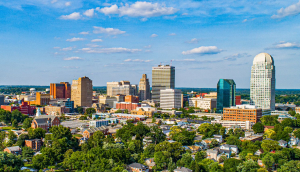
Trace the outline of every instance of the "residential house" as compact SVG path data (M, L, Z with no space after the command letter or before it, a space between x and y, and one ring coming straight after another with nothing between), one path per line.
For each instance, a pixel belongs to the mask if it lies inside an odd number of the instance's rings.
M214 139L218 141L220 143L224 142L223 141L223 139L222 135L213 135Z
M142 164L138 163L133 163L127 166L127 168L128 172L149 172L149 167L146 166Z
M274 129L274 126L264 126L264 132L265 132L269 129Z
M173 171L175 172L192 172L192 170L184 167L178 167L178 168Z
M32 139L30 140L25 140L25 146L29 147L34 150L36 151L40 151L40 149L42 145L42 140L40 139Z
M201 147L199 146L191 145L193 146L188 146L189 149L194 153L196 153L201 150Z
M149 170L153 170L151 169L156 165L154 161L154 158L149 158L145 160L146 165L149 167Z
M257 150L254 154L254 155L259 156L264 153L263 149L261 149Z
M288 147L287 146L287 142L283 140L279 140L278 142L279 146L283 147L284 148Z
M211 160L217 161L218 159L218 157L219 151L214 149L210 149L206 151L207 155L208 160L209 159L213 159Z
M3 150L5 152L11 153L15 155L22 155L22 149L18 146L14 146L12 147L8 147Z
M289 146L297 145L299 143L299 139L296 137L292 136L290 139L290 141L288 143Z
M236 145L232 145L224 144L225 145L221 145L220 148L222 150L230 150L232 154L233 153L238 154L239 152L238 147Z

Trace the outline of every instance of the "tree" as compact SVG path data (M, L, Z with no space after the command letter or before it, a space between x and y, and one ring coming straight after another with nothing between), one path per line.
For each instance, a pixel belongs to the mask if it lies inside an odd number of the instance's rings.
M90 114L96 113L96 110L93 108L88 108L85 110L85 114L91 115Z
M31 161L34 154L34 151L30 148L26 146L25 145L22 149L22 158L28 160L26 161Z
M0 152L0 157L1 161L0 166L0 171L7 172L19 172L24 163L23 164L23 159L22 161L21 156L17 156L13 154L5 152Z
M239 146L243 143L239 140L241 139L238 139L238 138L234 136L230 136L229 138L228 136L226 143L230 145L235 145Z
M264 116L260 119L263 125L268 126L274 126L279 123L275 117L270 115L266 115Z
M300 139L300 129L298 129L294 131L293 134L293 135L299 139Z
M7 125L11 123L11 116L12 116L11 112L7 111L3 109L0 109L0 121L5 123Z
M23 122L25 118L29 117L27 115L23 115L20 111L16 109L17 110L12 111L11 116L11 121L12 123L15 119L17 123Z
M171 153L171 155L174 161L177 161L179 159L183 152L185 152L184 148L183 148L181 143L177 142L171 143L167 141L165 141L160 143L155 146L155 151L157 152L162 151L160 152L166 151L170 153Z
M160 170L164 169L169 162L168 161L170 160L171 154L170 152L164 151L158 151L160 152L156 152L154 155L154 161L156 165L155 164L155 168L156 170Z
M255 133L263 133L264 131L264 125L260 122L256 122L258 123L254 124L252 128Z
M52 133L52 140L59 139L61 139L65 137L69 140L73 139L72 138L72 135L70 129L66 127L64 127L61 125L57 126L52 126L49 131Z
M264 151L265 152L270 152L272 150L277 150L281 149L281 148L278 143L277 141L269 140L263 140L261 146L261 147Z
M17 120L13 120L12 125L12 127L17 128L18 126Z
M126 114L130 113L129 112L128 109L125 109L124 112Z
M195 157L195 161L198 163L207 157L207 153L204 151L200 151L196 153Z
M190 168L190 165L193 160L193 158L192 158L190 153L187 153L183 154L181 159L177 161L177 166L182 167Z
M29 138L28 134L21 134L18 138L16 144L17 145L21 147L25 146L25 140L29 139Z
M96 131L90 138L88 141L89 146L92 147L102 147L103 145L103 140L105 137L102 131Z
M293 127L293 120L289 118L285 118L281 123L282 126L285 127Z
M288 133L292 133L293 132L293 128L288 126L284 128L284 132Z
M242 163L237 166L237 171L240 172L255 172L260 168L257 162L256 162L251 159Z
M243 161L233 158L228 158L230 159L226 159L224 162L224 172L237 172L237 166L243 162Z
M299 172L300 168L300 162L298 161L293 161L295 160L291 161L290 161L281 166L280 169L277 170L277 172Z
M23 123L23 124L22 128L27 129L31 127L31 125L33 118L26 118Z
M264 134L265 137L268 138L272 139L276 139L276 132L272 129L268 129Z
M30 128L28 131L29 139L40 139L45 137L46 130L45 130L41 128L35 128L37 129Z
M169 172L173 172L176 168L177 167L175 163L173 161L171 157L170 156L168 166L168 170Z
M289 110L288 112L291 116L295 116L296 114L297 113L293 110Z
M267 169L270 169L273 165L275 162L274 158L273 157L269 152L268 154L267 154L263 157L262 161Z
M162 128L161 130L158 126L153 126L151 127L150 128L150 134L149 132L148 136L151 136L153 143L157 144L164 141L166 139L166 135L162 132Z
M83 108L79 106L77 106L75 110L76 111L80 114L83 114Z

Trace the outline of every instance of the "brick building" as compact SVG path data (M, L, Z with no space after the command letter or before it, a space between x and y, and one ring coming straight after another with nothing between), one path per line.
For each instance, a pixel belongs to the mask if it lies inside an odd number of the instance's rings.
M40 116L36 116L33 120L31 126L31 128L42 128L46 130L47 131L48 131L50 127L54 126L58 126L60 125L60 121L58 117L57 116L45 115L38 115Z
M138 96L128 95L126 96L125 97L125 102L134 103L139 103L139 97Z
M99 131L103 132L104 135L107 135L108 133L108 128L104 126L100 126L102 127L97 127L97 128L95 127L88 129L83 132L83 137L88 138L90 138L95 132Z
M36 99L32 101L27 101L29 105L41 105L39 106L44 105L49 105L50 99L50 94L43 94L39 92L37 92L36 95Z
M22 101L22 104L19 106L3 105L1 105L1 108L7 111L10 111L11 112L15 110L19 110L22 113L30 116L34 115L34 112L36 108L35 106L31 106L27 104L29 103Z
M235 97L236 103L236 105L241 105L242 104L241 101L241 96L240 95Z
M141 107L141 104L139 103L134 103L122 102L118 102L120 103L116 103L116 109L122 109L120 110L125 109L127 109L129 111L136 109L137 107Z
M254 123L258 122L261 117L262 117L262 109L259 109L254 106L250 105L237 105L239 106L228 108L224 108L223 111L223 120L234 121L247 121L254 122Z
M59 84L57 83L51 83L50 86L50 97L54 99L64 99L71 98L71 85L67 82L60 82Z
M30 140L25 140L25 146L29 147L34 150L36 151L40 151L40 149L42 145L42 140L40 139L32 139Z
M45 112L47 115L51 115L56 116L54 115L59 115L67 113L70 113L70 108L68 108L64 106L56 106L48 105L50 106L45 106Z
M22 149L18 146L14 146L12 147L8 147L3 150L5 152L11 153L15 155L22 155Z

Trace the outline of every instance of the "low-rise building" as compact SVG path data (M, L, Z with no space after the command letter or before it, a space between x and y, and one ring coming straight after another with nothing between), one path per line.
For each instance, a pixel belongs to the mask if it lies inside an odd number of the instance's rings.
M58 106L48 105L50 106L45 106L45 113L49 115L55 116L59 116L66 113L70 113L70 109L64 106Z
M172 109L176 108L178 109L182 107L183 107L183 96L181 90L175 89L163 89L165 90L160 90L160 108L165 109Z
M103 126L108 126L109 125L109 121L107 120L93 120L95 121L90 121L89 123L90 129L92 127L96 127L97 128Z
M286 148L287 147L287 143L289 143L283 140L279 140L278 142L279 146L284 147L282 148Z
M256 135L253 135L245 137L241 137L240 140L243 141L250 141L254 142L258 140L258 141L262 141L263 139L263 135L258 134L254 134Z
M299 114L300 114L300 107L295 107L295 112Z
M19 110L22 113L30 116L34 115L34 111L36 110L36 106L31 106L26 102L22 101L22 104L18 106L12 105L1 105L1 109L3 109L11 112L15 110Z
M18 146L14 146L12 147L8 147L3 150L5 152L11 153L15 155L22 155L22 149Z
M83 137L88 138L90 138L95 132L99 131L103 132L104 135L107 135L108 133L108 128L104 126L100 126L102 127L94 128L96 127L87 129L83 132Z
M116 114L112 114L112 116L122 118L130 119L134 119L136 121L144 121L145 120L147 116L143 115L136 115L128 114L118 113L114 113Z
M99 98L99 103L106 104L109 108L113 108L115 100L116 102L117 100L117 98L115 97L108 96L104 95L100 95Z
M33 120L31 126L31 128L41 128L47 131L49 131L49 128L53 126L58 126L60 125L60 121L58 117L57 116L45 115L41 115L40 109L38 107L37 112L37 114L35 118Z
M205 117L209 118L213 118L215 120L222 120L222 114L214 113L193 113L190 115L194 115L197 116L201 118Z
M233 106L229 108L224 108L223 111L223 120L232 121L248 121L253 122L255 123L259 121L262 116L262 109L260 108L256 108L255 106L251 105L236 105L238 106Z
M230 128L230 127L238 125L239 126L243 129L245 129L250 130L255 123L254 122L246 121L236 121L220 120L215 120L210 122L212 123L210 124L222 124L223 127Z
M216 108L216 105L217 99L206 98L199 97L195 98L189 98L189 105L190 107L194 107L202 109L214 110L212 109Z
M192 172L192 170L185 167L179 167L175 169L174 172Z
M25 140L25 146L26 146L36 151L40 151L40 149L42 145L42 140L40 139L33 139L29 140Z
M141 104L140 103L136 103L122 102L118 102L120 103L116 103L116 109L121 109L122 110L127 109L129 111L136 109L137 107L141 107Z

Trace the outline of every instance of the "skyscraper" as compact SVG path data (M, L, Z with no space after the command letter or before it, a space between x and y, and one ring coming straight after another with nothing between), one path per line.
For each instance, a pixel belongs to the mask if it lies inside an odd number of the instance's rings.
M235 99L236 85L234 81L235 80L229 79L220 79L217 85L217 112L221 113L222 112L224 107L228 107L235 106Z
M182 94L181 90L175 89L162 89L164 90L160 90L160 108L165 109L181 108L183 103L182 102Z
M137 95L137 85L131 85L129 81L121 81L119 82L107 82L107 95L110 96L115 96L119 94L126 95Z
M60 99L60 98L64 99L71 98L71 87L69 83L67 82L60 82L59 84L57 83L51 83L50 86L50 98L56 99Z
M175 87L175 68L174 66L166 65L158 65L158 67L153 67L152 70L152 100L159 102L160 100L160 90L165 89L174 89Z
M74 101L74 106L91 107L92 105L93 90L92 79L91 81L88 77L84 76L85 77L81 77L77 80L73 80L72 82L71 91L71 100Z
M143 101L144 100L150 99L150 86L149 81L146 74L143 74L142 78L140 79L139 86L139 100Z
M256 105L258 108L275 110L275 70L274 61L272 56L266 53L261 53L254 57L253 64L251 71L250 90L250 102L252 105Z

